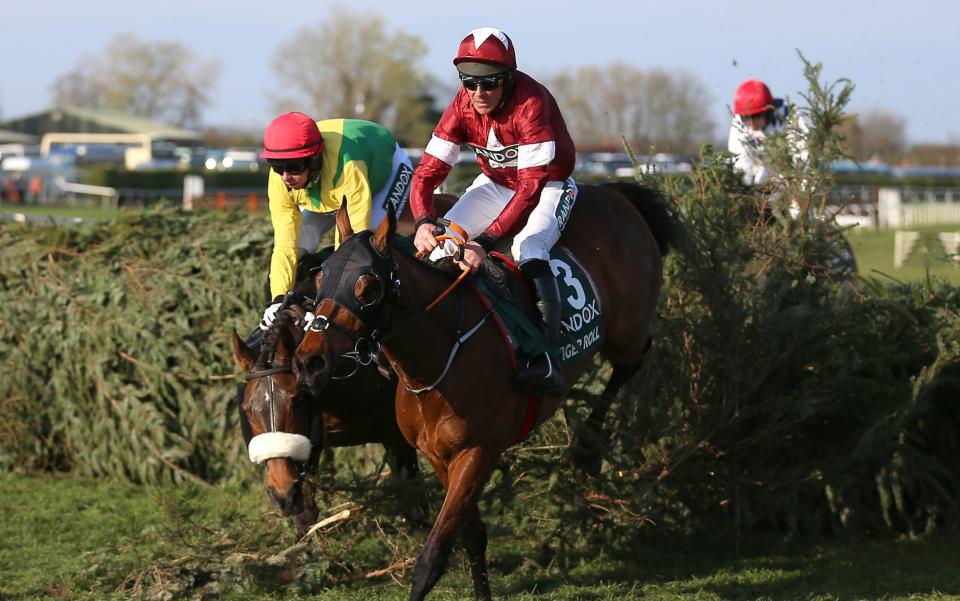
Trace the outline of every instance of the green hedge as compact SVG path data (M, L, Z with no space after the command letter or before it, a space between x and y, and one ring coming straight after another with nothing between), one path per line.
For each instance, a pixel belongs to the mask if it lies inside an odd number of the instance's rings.
M742 226L743 196L702 196L698 188L670 191L682 232L669 262L653 347L642 375L631 382L612 412L604 475L590 486L623 503L615 509L654 517L662 528L709 529L718 527L921 531L956 520L960 494L960 326L958 289L934 282L892 286L871 280L847 280L831 274L830 232L786 222L759 230ZM0 463L5 469L58 470L144 482L191 479L213 482L252 474L239 434L232 401L237 381L228 338L232 329L251 329L258 318L259 294L271 241L268 222L242 212L198 214L164 211L126 216L111 224L66 226L0 225L0 353L5 371L0 386ZM509 455L505 466L535 482L554 482L554 494L582 500L563 507L543 507L573 524L592 525L590 504L563 487L579 481L567 459L567 427L580 428L584 403L577 401L536 435L529 446L552 448L548 453ZM514 495L512 480L495 479L495 494Z
M170 211L123 216L114 223L67 226L0 225L0 288L0 356L5 370L0 387L0 423L5 430L0 440L0 463L7 468L68 469L87 475L116 477L154 483L164 478L196 478L211 481L239 474L247 462L230 407L235 388L229 338L231 329L248 330L256 324L259 295L272 238L267 219L238 212L193 215Z

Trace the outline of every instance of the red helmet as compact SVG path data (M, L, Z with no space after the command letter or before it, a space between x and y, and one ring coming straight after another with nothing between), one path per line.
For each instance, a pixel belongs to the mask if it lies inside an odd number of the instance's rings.
M498 29L489 27L483 27L472 30L462 41L459 46L456 57L453 61L465 74L479 76L488 75L506 70L513 70L517 69L515 50L511 40L504 32ZM470 64L463 67L458 66L465 62Z
M769 89L762 81L756 80L747 80L738 87L735 94L734 105L734 112L738 115L753 115L762 113L772 108L774 100Z
M259 156L264 159L294 159L307 157L318 154L324 147L324 141L315 121L310 117L300 112L289 112L276 118L269 124L264 133L264 150Z

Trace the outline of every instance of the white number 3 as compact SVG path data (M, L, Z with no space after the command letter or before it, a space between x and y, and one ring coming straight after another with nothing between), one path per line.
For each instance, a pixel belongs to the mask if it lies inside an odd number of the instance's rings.
M573 288L574 294L566 297L566 301L576 310L579 311L585 306L586 300L586 295L578 279L573 276L572 270L568 264L561 260L557 259L551 259L550 262L551 269L555 276L562 276L562 280L568 287Z

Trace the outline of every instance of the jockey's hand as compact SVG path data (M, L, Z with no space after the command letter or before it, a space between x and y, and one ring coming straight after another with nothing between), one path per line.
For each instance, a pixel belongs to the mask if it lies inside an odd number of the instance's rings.
M462 269L471 273L476 273L487 254L483 247L475 242L469 241L462 246L462 257L458 264Z
M418 228L415 235L414 245L419 252L427 253L435 249L439 244L434 235L434 225L429 223L423 223Z
M259 325L260 329L265 331L269 329L276 319L276 315L283 301L283 296L277 296L274 300L265 310L262 321Z

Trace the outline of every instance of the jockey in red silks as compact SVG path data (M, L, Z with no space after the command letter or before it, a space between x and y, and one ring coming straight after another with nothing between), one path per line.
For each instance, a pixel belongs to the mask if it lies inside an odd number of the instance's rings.
M462 268L474 272L499 239L514 236L511 252L525 277L532 283L546 331L556 344L561 340L561 303L558 287L549 264L549 250L558 240L575 201L577 189L572 176L576 150L552 93L530 76L517 70L515 48L510 38L500 29L485 27L473 30L461 41L454 61L462 86L443 114L412 179L410 203L417 222L415 245L419 251L430 252L433 260L454 254L458 245L450 239L440 246L433 234L437 216L432 195L458 159L461 143L473 149L482 172L471 184L453 208L444 217L463 229L466 239L454 228L447 232L463 242ZM560 393L566 388L557 362L544 355L520 371L520 380L538 383L543 392Z

